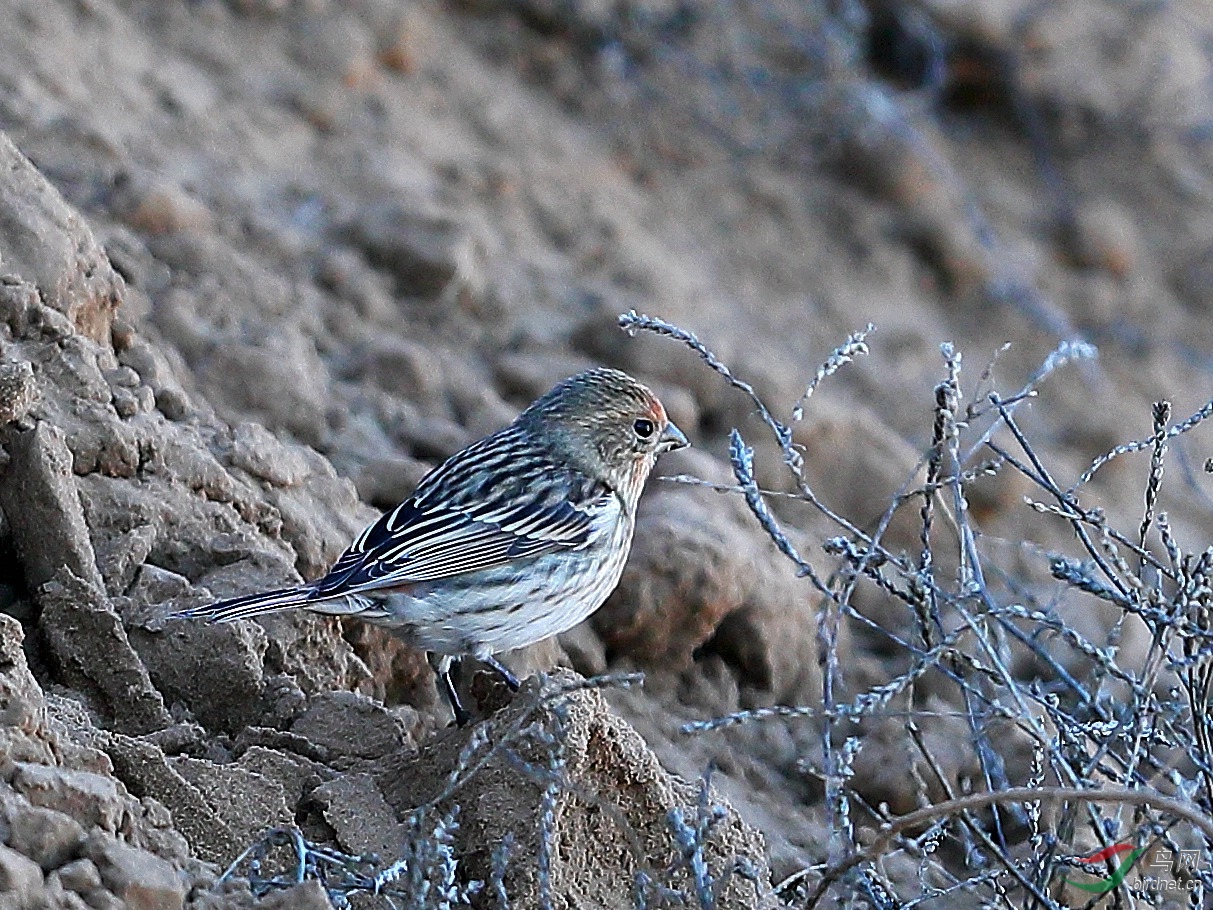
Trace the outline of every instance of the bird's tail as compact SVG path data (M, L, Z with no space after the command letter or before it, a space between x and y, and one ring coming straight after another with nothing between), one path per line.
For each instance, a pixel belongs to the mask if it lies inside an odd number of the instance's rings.
M239 597L181 611L172 614L167 618L202 619L217 623L222 623L314 605L310 602L315 593L313 586L305 585Z

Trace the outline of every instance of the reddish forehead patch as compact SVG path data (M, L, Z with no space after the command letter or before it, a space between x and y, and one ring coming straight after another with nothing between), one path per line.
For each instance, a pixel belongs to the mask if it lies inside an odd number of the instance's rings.
M649 391L647 397L648 414L663 427L668 421L666 410L660 401Z

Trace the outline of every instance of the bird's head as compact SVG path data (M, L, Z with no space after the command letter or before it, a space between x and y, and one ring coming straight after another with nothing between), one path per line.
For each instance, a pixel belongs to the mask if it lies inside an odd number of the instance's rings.
M600 368L580 373L561 382L526 409L519 419L530 431L542 435L578 468L602 480L633 503L659 455L688 446L688 439L670 420L663 405L650 389L619 370Z

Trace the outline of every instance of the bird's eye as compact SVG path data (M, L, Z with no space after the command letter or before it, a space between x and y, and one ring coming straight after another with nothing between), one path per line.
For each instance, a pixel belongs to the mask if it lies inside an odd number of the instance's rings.
M656 429L656 424L651 420L643 418L634 421L633 425L633 429L637 436L643 439L647 439L651 437Z

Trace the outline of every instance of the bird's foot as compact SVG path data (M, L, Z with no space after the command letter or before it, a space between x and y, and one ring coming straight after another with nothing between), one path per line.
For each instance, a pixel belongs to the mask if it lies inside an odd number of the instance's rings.
M451 677L451 669L457 661L447 656L441 656L430 654L430 661L436 674L441 691L452 710L457 725L461 727L472 721L472 715L464 706ZM521 684L518 678L503 664L491 655L479 659L485 664L497 672L511 691L517 692Z
M462 727L468 724L472 719L471 715L463 705L451 678L449 668L437 672L440 687L453 712L456 725Z
M488 655L479 659L483 662L497 672L502 678L511 691L516 692L520 689L521 684L518 678L503 664L492 655Z
M447 655L440 655L430 652L427 658L436 675L439 688L451 708L457 726L462 727L471 721L471 715L463 705L451 676L451 670L456 660Z

